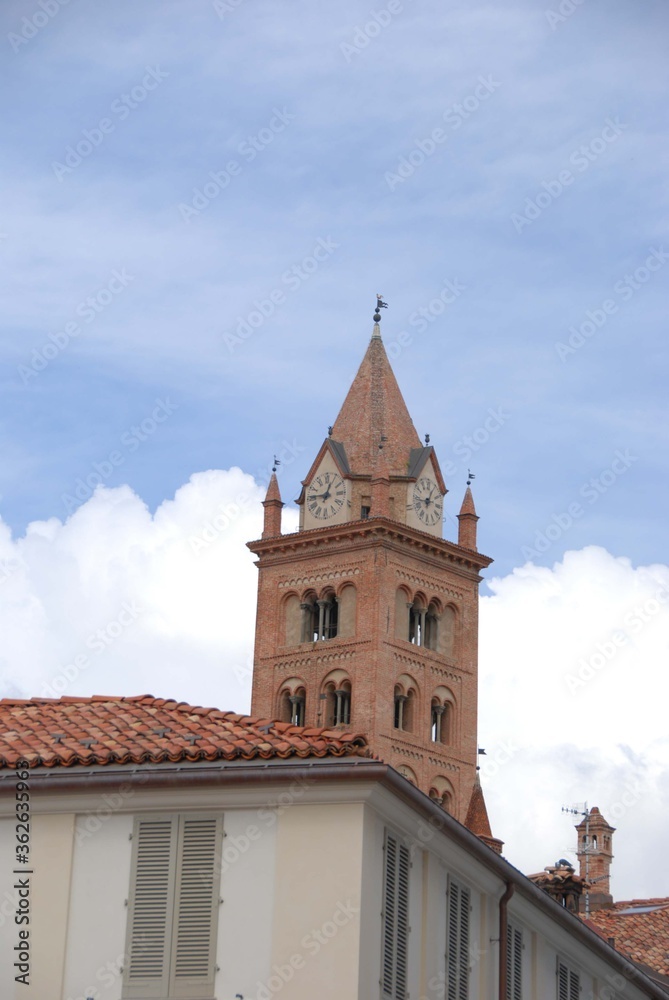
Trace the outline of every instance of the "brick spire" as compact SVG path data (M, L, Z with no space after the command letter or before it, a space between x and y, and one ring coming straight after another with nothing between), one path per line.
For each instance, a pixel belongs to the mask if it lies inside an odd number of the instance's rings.
M282 501L276 474L273 470L272 473L265 499L262 504L264 508L264 522L262 538L274 537L281 534L281 512L284 505Z
M475 779L464 825L496 853L500 854L503 846L503 841L493 837L478 773L477 772Z
M468 485L459 514L457 515L459 524L458 533L458 544L463 547L476 551L477 547L477 525L478 517L476 513L473 497L470 487Z
M333 427L333 438L344 444L352 473L373 475L377 459L378 447L384 437L384 458L390 475L406 475L411 449L421 448L421 443L392 370L381 338L379 326L376 322L368 348Z

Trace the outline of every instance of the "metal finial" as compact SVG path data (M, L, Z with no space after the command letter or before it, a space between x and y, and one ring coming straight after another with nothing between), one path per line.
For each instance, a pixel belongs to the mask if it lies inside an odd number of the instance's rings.
M426 433L425 436L425 445L428 446L430 442L430 437L429 433Z
M276 473L278 467L281 463L281 462L277 457L275 454L272 469L272 473Z
M467 487L468 486L470 486L472 482L476 477L474 473L473 473L468 469Z
M379 323L381 319L380 310L383 308L388 308L387 303L383 301L382 296L377 293L377 300L375 312L373 318L375 323Z
M328 429L328 436L331 437L332 437L333 431L333 426L329 426Z

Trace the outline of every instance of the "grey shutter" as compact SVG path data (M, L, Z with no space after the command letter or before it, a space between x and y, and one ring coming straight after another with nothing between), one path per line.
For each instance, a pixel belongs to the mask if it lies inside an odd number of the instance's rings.
M176 876L170 988L169 997L180 998L213 997L216 959L216 936L219 898L221 821L217 817L189 816L180 816L177 871Z
M579 1000L580 994L580 977L579 973L569 967L564 963L558 959L558 1000Z
M177 819L173 817L156 817L149 819L136 819L134 825L126 952L128 957L124 974L123 996L140 1000L166 997L168 989L169 953L172 928L172 913L177 842Z
M407 989L408 967L408 941L409 873L410 865L408 848L400 843L396 837L386 831L385 845L382 928L382 996L391 1000L405 1000Z
M510 925L507 929L507 979L506 996L507 1000L522 1000L522 931Z
M558 961L558 1000L569 1000L569 970L564 964Z
M468 889L449 879L448 900L447 963L447 1000L468 1000L469 994L469 938L470 916L470 893Z

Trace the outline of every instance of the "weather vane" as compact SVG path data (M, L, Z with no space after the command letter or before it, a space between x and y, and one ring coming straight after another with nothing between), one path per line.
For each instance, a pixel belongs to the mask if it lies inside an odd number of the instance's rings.
M281 463L281 462L277 457L275 454L272 469L272 473L276 473L278 467Z
M388 304L382 300L382 296L377 293L377 300L376 309L373 318L375 323L379 323L381 319L380 310L383 308L388 308Z
M474 473L473 473L468 469L467 487L468 486L470 486L472 482L476 477Z

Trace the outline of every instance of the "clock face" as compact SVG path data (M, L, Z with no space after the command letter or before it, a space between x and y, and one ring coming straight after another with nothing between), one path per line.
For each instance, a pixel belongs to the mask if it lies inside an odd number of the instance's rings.
M433 526L442 519L443 505L443 498L436 483L428 477L422 477L415 484L412 496L413 507L420 520L428 526Z
M309 484L306 494L306 505L312 516L318 519L326 520L337 514L344 505L346 498L346 484L339 474L332 472L324 472L319 475Z

